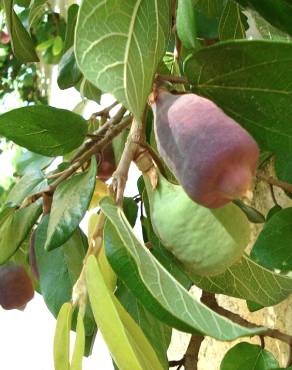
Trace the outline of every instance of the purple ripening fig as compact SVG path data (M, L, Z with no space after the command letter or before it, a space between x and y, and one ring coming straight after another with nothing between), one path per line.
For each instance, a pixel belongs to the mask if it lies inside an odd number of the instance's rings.
M31 279L23 267L9 263L8 264L0 266L0 304L3 308L7 310L14 309L23 309L29 301L33 298L34 294L34 289L33 284Z
M164 90L159 90L158 95L152 106L155 118L155 132L159 153L191 199L200 205L210 208L217 208L223 206L232 200L244 197L251 188L259 154L259 150L256 142L247 131L231 118L226 115L218 106L208 99L192 94L174 95Z

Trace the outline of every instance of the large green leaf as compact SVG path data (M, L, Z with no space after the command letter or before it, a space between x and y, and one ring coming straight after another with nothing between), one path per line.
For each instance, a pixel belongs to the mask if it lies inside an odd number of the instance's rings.
M118 2L114 0L83 0L78 17L75 44L75 51L78 64L85 77L103 91L111 93L133 113L137 119L141 119L156 69L166 50L171 25L170 7L171 9L171 0L133 0L125 2Z
M63 49L64 53L70 48L73 46L74 42L75 30L79 8L79 4L73 4L68 8L67 17L66 33L65 36L64 45Z
M17 250L28 235L30 231L40 215L42 210L42 208L39 204L35 203L27 207L12 211L11 207L3 212L8 213L4 219L2 224L0 220L0 264L5 263Z
M52 163L53 159L52 157L48 157L33 153L29 151L25 151L20 157L17 157L15 162L16 170L17 175L21 175L22 176L30 172L33 172L41 170L47 167Z
M95 185L97 167L95 158L93 156L89 170L87 172L75 175L69 179L64 181L58 186L54 195L50 214L50 218L47 233L47 237L45 245L45 250L50 250L59 247L67 241L76 229L84 216L88 207L94 191Z
M3 0L2 4L3 4L4 9L6 17L6 21L11 40L13 53L16 57L20 61L24 63L31 62L35 62L39 61L38 57L35 51L33 41L13 9L13 0Z
M172 330L167 326L158 320L146 310L143 306L123 283L119 281L115 294L118 299L126 310L136 322L142 330L156 352L164 369L168 369L167 349L170 343Z
M0 134L19 145L37 153L48 156L55 156L62 155L71 151L79 146L83 141L87 133L87 128L86 121L79 115L67 110L54 108L49 106L41 105L36 106L29 106L12 110L0 116Z
M79 310L77 320L76 334L76 338L74 346L74 350L73 352L70 370L82 370L82 363L85 347L85 333L83 319L82 315Z
M258 263L270 269L279 269L285 271L292 271L292 253L291 249L292 231L292 208L287 208L278 212L265 224L264 228L259 235L255 243L251 252L251 257Z
M249 343L244 342L236 345L229 350L225 355L221 363L220 370L234 370L236 366L236 370L269 370L277 368L279 365L278 361L275 358L272 353L264 349L260 346Z
M203 14L209 18L216 18L220 16L224 2L221 0L194 0L194 4L196 8L202 12Z
M222 274L211 277L201 277L190 272L189 271L189 276L197 286L204 290L214 293L227 295L252 301L263 306L272 306L286 299L292 292L292 281L291 277L275 273L259 265L247 256L243 256L241 260L233 265Z
M96 322L99 328L115 362L120 370L126 370L130 369L141 370L161 370L163 369L153 349L140 328L126 311L113 294L108 288L104 280L98 264L94 256L90 256L87 261L86 266L86 281L90 301Z
M250 132L264 149L276 152L284 152L290 150L292 143L292 127L291 122L292 108L291 104L292 88L292 43L269 41L244 40L220 43L199 51L185 62L185 72L194 85L194 91L209 98L222 107L225 112L236 120Z
M292 15L292 5L291 1L283 0L264 0L266 1L260 0L235 0L239 3L244 6L252 7L262 15L266 19L273 25L284 31L290 33L292 36L292 21L291 23Z
M121 209L115 206L109 198L104 198L100 204L101 208L108 218L105 228L104 239L108 260L117 274L139 301L156 317L163 322L179 330L189 332L195 334L202 333L220 340L232 340L238 337L248 335L254 335L265 330L263 328L251 329L244 328L222 317L214 312L191 296L164 268L151 254L149 250L137 240Z
M220 40L235 39L240 39L246 37L246 30L249 28L246 15L241 11L241 7L237 4L236 4L234 0L227 0L226 5L225 3L224 9L221 16L219 26L219 34Z
M181 262L195 273L205 275L214 275L222 272L240 258L249 241L250 235L250 230L248 221L244 213L233 204L229 204L222 208L211 210L201 206L192 201L180 186L169 183L165 178L160 175L158 185L154 191L149 181L146 177L145 182L150 204L151 221L155 232L165 247L177 257Z

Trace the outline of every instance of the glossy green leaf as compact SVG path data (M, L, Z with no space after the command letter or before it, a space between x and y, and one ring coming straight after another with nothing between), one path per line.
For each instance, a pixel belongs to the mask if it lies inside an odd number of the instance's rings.
M270 218L283 209L281 206L277 205L276 205L270 209L267 215L266 219L268 222Z
M205 275L214 275L222 272L240 258L249 241L250 235L250 230L248 221L244 214L234 204L229 204L224 207L212 210L200 206L191 200L186 194L181 186L175 185L170 183L160 175L158 186L153 191L148 179L145 180L150 205L151 221L155 232L165 247L177 257L180 262L181 262L195 273Z
M21 204L25 198L36 193L45 189L48 185L43 173L39 170L28 173L23 176L13 187L10 191L8 195L6 200L6 204L9 203L17 205Z
M84 0L80 8L77 24L75 44L75 51L78 64L85 77L103 91L111 93L133 113L137 119L141 119L147 99L151 89L153 79L156 69L166 50L170 31L171 23L170 9L171 5L169 0L135 0L125 3L108 0Z
M288 0L264 0L266 1L258 0L235 0L243 6L247 6L253 8L258 12L268 21L273 25L282 30L292 35L292 25L291 21L292 17L292 3Z
M0 223L0 264L5 263L17 250L28 235L41 213L42 208L39 204L35 203L25 208L19 209L9 213L8 217L6 217L3 223Z
M198 45L197 38L196 21L194 8L194 4L193 0L178 0L177 6L176 23L176 27L178 35L184 47L188 49L196 49Z
M77 321L76 336L73 353L70 370L82 370L82 363L85 347L85 333L83 319L82 315L79 310Z
M286 299L292 292L292 278L281 274L278 274L259 265L247 256L243 256L240 261L236 263L228 269L222 274L210 277L201 277L190 272L188 275L198 287L211 293L222 294L253 301L254 302L265 307L274 305Z
M61 37L61 35L60 37L59 35L54 38L54 42L52 48L52 54L53 56L57 56L60 55L63 49L63 41Z
M49 106L41 105L36 106L29 106L12 110L0 116L0 134L19 145L24 147L34 152L47 156L55 156L62 155L71 151L79 146L85 138L87 133L87 125L85 120L79 115L67 110L54 108Z
M115 362L120 370L134 369L141 370L163 370L153 349L147 340L142 331L139 327L121 305L112 292L108 290L107 286L104 281L98 264L94 256L90 256L87 261L86 266L86 280L89 297L96 323L99 328Z
M70 48L73 46L74 42L75 28L77 20L77 17L79 9L79 5L75 4L73 4L69 6L67 14L67 22L65 38L64 43L64 53Z
M221 363L220 370L234 370L236 366L236 370L271 370L277 368L279 365L278 361L275 359L272 353L264 349L260 346L251 344L249 343L243 342L236 345L229 350L225 355Z
M170 343L172 330L171 328L165 325L148 312L143 306L129 290L121 281L119 281L115 295L126 310L140 327L151 344L156 353L159 358L163 368L168 369L167 349Z
M43 156L29 151L25 151L20 157L16 158L16 173L21 176L22 176L30 172L34 172L38 170L41 170L45 168L51 164L54 158Z
M72 315L73 311L73 307L71 303L64 303L60 310L57 318L55 334L54 339L54 364L55 370L70 370L70 358L69 360L70 352L70 335Z
M3 0L3 5L6 17L6 22L10 37L12 45L12 49L15 56L20 61L24 63L31 62L38 62L39 60L37 55L35 51L33 41L13 9L13 0Z
M268 41L244 40L240 41L232 41L221 43L200 50L187 60L184 67L187 75L194 85L194 91L211 99L252 134L264 150L281 153L290 151L292 143L291 115L292 111L291 105L292 83L292 43Z
M263 328L251 329L244 328L220 316L192 297L163 267L151 254L149 250L137 240L121 209L115 206L109 198L104 198L99 205L110 221L107 221L104 234L104 242L108 259L114 270L121 279L141 303L156 317L163 322L179 330L195 334L202 333L220 340L231 340L241 336L249 335L253 335L264 330Z
M224 9L221 16L219 26L219 36L220 40L237 39L246 38L246 31L249 27L246 15L241 11L241 7L233 0L227 0L226 5L225 3Z
M277 269L285 271L292 271L292 253L291 249L292 229L292 208L286 208L276 213L265 225L258 237L251 251L251 257L258 263L270 269Z
M73 47L72 47L66 51L63 55L59 64L59 68L57 82L60 89L66 89L72 87L82 78L82 74L77 65L75 58Z
M45 245L45 250L51 250L60 246L66 242L77 228L87 210L95 188L96 173L97 169L95 158L93 157L89 170L83 173L75 175L61 183L57 188L54 194L47 233L47 237Z
M256 24L256 27L262 37L265 39L273 40L278 41L290 41L292 40L292 36L284 32L273 26L256 12L249 9L249 13L250 15L254 20Z

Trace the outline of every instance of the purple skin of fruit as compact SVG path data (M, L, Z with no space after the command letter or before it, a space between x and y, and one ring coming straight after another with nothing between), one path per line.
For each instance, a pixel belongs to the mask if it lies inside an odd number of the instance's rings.
M31 279L23 267L17 265L11 264L7 264L0 267L0 304L3 308L7 310L14 309L23 309L29 301L33 298L34 294L34 290L33 285Z
M174 95L164 90L160 90L156 100L151 106L155 117L155 131L158 149L161 156L178 180L190 198L197 203L208 208L216 208L221 207L234 199L243 197L251 187L259 154L259 150L256 142L249 133L211 101L194 94Z
M102 181L106 181L110 178L111 178L113 174L116 169L115 158L111 143L104 148L104 149L101 155L101 159L97 158L97 161L100 162L98 166L98 176Z

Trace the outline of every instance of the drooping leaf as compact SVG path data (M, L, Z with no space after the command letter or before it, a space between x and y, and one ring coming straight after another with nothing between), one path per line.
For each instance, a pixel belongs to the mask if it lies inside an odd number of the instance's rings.
M96 168L96 162L93 156L89 170L87 172L75 175L69 179L62 182L57 188L54 194L50 215L50 219L47 232L47 237L45 245L45 250L51 250L65 243L76 229L84 216L89 205L95 188Z
M79 9L79 5L77 4L73 4L69 6L67 14L67 23L65 37L63 51L64 49L64 53L70 48L73 46L74 42L75 28L77 20L77 17Z
M211 293L222 294L253 301L254 302L265 307L274 305L286 299L292 292L292 281L291 277L280 274L278 274L259 265L247 256L243 256L240 261L236 263L228 269L222 274L210 277L201 277L190 272L188 274L196 286Z
M291 114L290 105L292 90L292 65L291 60L292 44L283 42L249 40L231 41L217 44L199 51L186 61L184 68L189 79L194 85L194 91L212 100L251 133L264 150L280 153L289 151L292 143Z
M246 31L249 27L246 15L241 11L241 7L233 0L227 0L223 11L220 19L219 30L219 36L220 40L237 39L246 38Z
M176 25L177 32L180 39L185 48L190 49L197 49L198 43L196 37L197 36L196 23L194 4L193 0L179 0L177 4Z
M138 213L138 206L134 199L130 197L124 197L123 202L123 209L128 221L133 228L135 225Z
M132 369L143 370L161 370L163 369L153 349L139 327L131 317L125 310L113 294L108 289L105 283L97 262L94 256L90 256L87 261L86 266L86 280L89 297L96 322L111 353L112 357L120 370Z
M167 349L170 343L172 331L170 327L166 326L147 311L129 290L121 281L119 281L115 295L126 310L136 322L143 331L148 340L156 352L159 359L164 368L168 369Z
M85 333L83 319L82 315L79 310L77 319L76 336L71 364L70 370L82 370L82 363L85 347Z
M292 26L291 22L292 14L292 5L290 1L282 0L276 0L278 1L271 0L267 0L263 1L259 0L236 0L237 2L246 7L247 6L253 8L258 12L268 21L273 25L282 30L292 35Z
M168 182L165 178L160 175L158 185L154 191L146 177L145 182L149 200L150 206L151 221L155 232L166 248L175 255L178 259L182 263L195 273L205 275L214 275L222 272L240 258L249 241L250 235L250 230L248 221L243 212L234 205L229 204L224 207L212 210L208 209L197 204L190 199L181 187Z
M8 195L6 200L6 204L11 203L11 204L20 205L24 199L28 196L43 190L47 187L47 182L45 178L43 173L39 170L38 170L29 173L29 174L23 176L14 186L10 191Z
M100 101L102 93L100 89L90 82L85 78L84 78L78 82L75 86L75 88L79 91L81 96L84 98L100 103Z
M85 77L103 91L111 93L122 103L140 120L152 85L152 81L158 65L166 50L171 25L170 9L171 5L169 0L137 0L125 3L109 0L103 1L83 0L78 17L75 44L75 51L78 64Z
M60 89L66 89L72 87L82 78L82 74L77 65L75 58L73 47L72 47L66 51L63 55L59 64L59 68L57 82Z
M6 22L10 37L12 45L12 49L14 54L18 60L24 63L31 62L38 62L39 60L37 55L35 51L33 41L18 17L13 8L13 0L3 0L3 5L6 17Z
M276 213L265 225L258 237L251 251L251 257L258 263L270 269L277 269L285 271L292 271L292 253L291 249L292 227L292 208L286 208Z
M104 239L108 260L117 274L139 301L156 317L163 322L182 331L189 332L195 334L202 333L220 340L231 340L244 335L254 335L257 331L261 332L264 328L256 329L251 329L250 334L248 334L248 329L232 323L214 312L200 302L195 299L177 282L136 238L122 211L111 202L109 198L104 198L101 202L100 206L108 218L105 228Z
M86 121L79 115L67 110L54 108L49 106L41 105L36 106L29 106L12 110L0 116L0 134L19 145L25 147L33 152L47 156L55 156L62 155L71 151L79 146L85 138L87 131Z
M279 365L278 361L275 358L272 353L264 349L260 346L251 344L249 343L243 342L236 345L229 350L225 355L221 363L220 370L234 370L236 365L236 370L269 370L277 368Z
M71 303L64 303L61 308L57 318L55 334L54 339L54 362L55 370L70 370L70 335L72 315L73 311L73 307Z
M0 220L0 264L5 263L17 250L28 235L41 213L43 208L38 203L34 203L27 207L16 210L14 209L12 213L10 207L6 212L3 223L2 224Z

